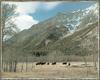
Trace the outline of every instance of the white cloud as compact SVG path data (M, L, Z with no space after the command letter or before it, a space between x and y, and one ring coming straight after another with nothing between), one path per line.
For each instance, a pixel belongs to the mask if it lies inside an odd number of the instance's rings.
M35 11L41 7L42 10L43 9L47 10L48 8L48 10L52 9L61 3L63 3L61 1L47 2L33 1L35 2L3 2L9 4L13 4L17 5L17 7L16 11L20 13L21 14L33 13L37 12ZM42 5L43 6L41 6L41 5Z
M62 2L58 1L55 1L57 2L44 2L46 7L46 9L48 9L49 10L54 8Z
M34 13L35 13L37 9L39 4L41 3L37 2L29 2L27 3L18 3L17 6L18 6L17 11L18 12L21 14Z
M15 18L15 23L21 30L30 28L33 24L37 24L39 22L36 20L32 18L34 17L27 15L21 15Z
M16 11L21 14L25 14L32 13L36 12L37 9L40 3L41 2L6 2L4 3L11 4L15 4L17 7Z
M11 20L14 20L15 23L20 30L21 28L21 30L30 28L31 26L38 23L39 21L34 19L33 17L28 14L31 13L35 13L37 9L39 4L41 3L39 2L5 2L3 3L11 4L15 4L17 6L16 11L18 14L19 12L19 16L16 17Z
M32 13L31 14L35 13L39 8L40 10L40 6L41 8L42 9L47 10L51 10L52 9L61 3L60 1L52 2L43 2L38 1L34 2L5 2L3 3L11 4L15 4L17 7L16 12L20 13L18 14L20 15L12 20L16 19L15 22L15 24L20 28L18 29L22 29L21 30L30 28L31 26L38 23L39 21L34 19L33 17L28 14ZM42 6L40 5L44 5Z
M55 1L57 2L12 2L12 4L16 4L17 6L17 7L16 11L21 14L35 13L40 7L42 8L40 9L49 10L50 10L54 8L62 2L58 1ZM42 5L43 6L41 6L41 5Z

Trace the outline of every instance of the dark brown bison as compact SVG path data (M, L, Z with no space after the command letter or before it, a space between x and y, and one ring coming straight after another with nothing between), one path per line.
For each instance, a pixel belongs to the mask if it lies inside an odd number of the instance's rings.
M56 65L56 62L53 62L52 65Z
M42 65L46 64L46 62L37 62L36 65Z
M42 62L37 62L36 65L40 65L41 63Z
M67 62L64 62L61 64L66 65L67 65Z
M46 64L46 62L41 62L41 66L42 65Z
M49 65L49 62L46 64Z
M70 66L71 65L69 61L68 66Z

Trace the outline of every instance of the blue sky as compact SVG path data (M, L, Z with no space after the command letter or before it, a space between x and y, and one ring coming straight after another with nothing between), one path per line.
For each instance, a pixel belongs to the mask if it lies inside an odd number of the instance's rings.
M40 6L35 13L31 14L28 15L32 15L30 16L35 17L33 18L37 20L40 21L38 22L43 21L51 17L56 15L57 13L65 11L72 11L81 9L85 9L85 8L89 7L95 3L93 2L88 2L90 1L86 2L73 2L61 3L56 6L52 9L48 10L45 10L44 6L42 9L42 7L43 5Z
M4 3L11 4L15 4L17 7L16 12L19 13L19 14L20 15L13 19L15 21L15 23L21 30L30 28L31 26L47 19L56 15L57 13L65 11L73 11L81 9L85 9L91 6L97 2L93 1L83 1L85 2L81 1L79 2L78 0L77 2L71 1L72 2L68 1L54 1L50 2L40 1L34 1L32 2L6 2Z

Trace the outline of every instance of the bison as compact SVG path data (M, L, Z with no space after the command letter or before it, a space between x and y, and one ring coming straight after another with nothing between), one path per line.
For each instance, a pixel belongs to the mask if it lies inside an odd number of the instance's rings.
M49 65L49 62L46 64Z
M69 61L68 66L70 66L71 65Z
M66 62L61 63L64 65L65 65L68 63Z
M36 65L40 65L41 63L42 62L37 62Z
M36 65L42 65L46 64L46 62L37 62Z
M53 62L52 65L56 65L56 62Z
M41 66L42 65L46 64L46 62L41 62Z

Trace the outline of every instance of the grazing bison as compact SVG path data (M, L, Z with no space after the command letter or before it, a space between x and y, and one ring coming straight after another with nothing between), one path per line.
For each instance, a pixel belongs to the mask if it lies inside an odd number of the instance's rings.
M68 66L70 66L71 65L69 61Z
M46 64L49 65L49 62Z
M53 62L52 65L56 65L56 62Z
M41 66L42 65L46 64L46 62L41 62Z
M36 65L40 65L40 62L37 62Z
M68 63L66 62L61 63L64 65L65 65Z
M37 62L36 65L42 65L46 64L46 62Z

